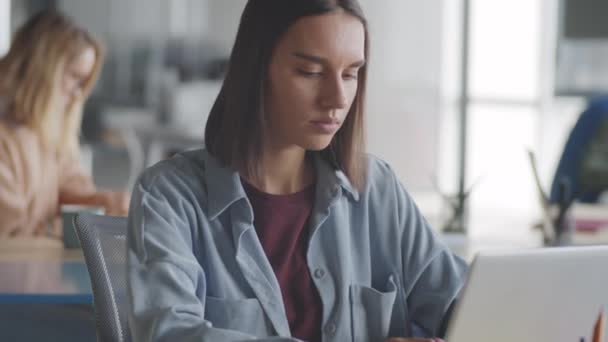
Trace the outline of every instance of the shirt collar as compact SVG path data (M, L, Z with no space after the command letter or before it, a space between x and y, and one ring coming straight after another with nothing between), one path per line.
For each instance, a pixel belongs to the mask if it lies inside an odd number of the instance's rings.
M246 198L246 194L242 186L238 172L228 167L221 165L219 161L204 149L204 157L205 163L204 179L207 189L207 206L209 218L213 220L229 207L232 204L242 198Z
M207 206L209 218L213 220L234 203L243 198L247 197L241 182L239 173L226 166L221 165L219 161L204 149L205 170L204 175L204 179L207 189ZM337 170L321 157L319 153L315 153L313 158L317 176L317 189L326 189L329 191L338 187L342 188L355 201L359 201L359 194L347 177L341 170Z
M359 194L343 171L335 168L318 153L315 153L314 158L314 162L317 174L317 189L332 189L340 187L356 201L359 201Z

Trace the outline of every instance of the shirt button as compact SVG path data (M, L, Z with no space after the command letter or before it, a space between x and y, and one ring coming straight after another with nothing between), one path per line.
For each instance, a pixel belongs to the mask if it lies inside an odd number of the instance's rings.
M325 327L325 331L328 335L332 335L336 333L337 328L335 324L331 323L330 323Z
M322 278L323 276L324 278L325 272L323 269L319 268L318 268L314 271L314 277L318 279Z

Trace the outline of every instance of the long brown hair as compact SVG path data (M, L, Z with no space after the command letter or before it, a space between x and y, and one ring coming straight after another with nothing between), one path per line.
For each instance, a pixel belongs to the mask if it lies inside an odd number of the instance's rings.
M0 60L0 96L7 105L5 109L5 117L15 123L28 126L39 134L44 147L57 153L76 158L78 157L78 138L82 116L82 107L96 80L103 61L103 50L101 44L88 32L74 23L70 18L51 8L41 12L32 17L16 32L7 55ZM88 47L95 49L96 59L93 71L85 83L82 96L69 106L66 113L58 113L59 109L56 107L57 91L67 63ZM63 118L63 122L55 123L59 119Z
M267 74L273 51L282 35L300 18L325 14L341 10L359 19L364 26L365 34L365 59L369 57L369 37L366 20L357 0L249 0L243 12L223 85L209 115L205 131L205 143L207 150L223 164L256 177L259 173L264 135L265 119L263 103ZM365 150L364 105L366 89L367 63L359 69L357 93L346 119L328 147L321 152L322 157L344 172L354 186L361 189L365 181Z

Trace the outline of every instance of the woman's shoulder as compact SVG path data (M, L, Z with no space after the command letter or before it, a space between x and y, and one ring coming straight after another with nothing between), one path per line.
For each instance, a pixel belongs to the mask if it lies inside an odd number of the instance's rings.
M199 210L210 210L218 206L222 206L223 201L230 201L230 196L234 195L235 181L239 181L238 175L226 168L221 167L217 160L204 149L198 149L179 153L170 158L160 162L145 170L140 176L133 190L133 197L141 203L161 203L180 211L187 207L190 212L199 212ZM216 204L208 208L211 202Z
M394 171L388 162L372 154L366 154L367 171L366 180L367 188L373 188L390 186L394 186L398 182L397 177Z
M156 189L161 189L169 187L190 187L201 182L204 177L205 171L205 163L208 155L204 149L200 149L181 153L178 153L167 159L159 162L143 171L139 178L138 184L149 191Z
M403 183L389 163L375 155L367 154L367 170L365 190L362 195L375 202L382 203L395 200L406 203L412 201L412 200L407 190L403 185Z

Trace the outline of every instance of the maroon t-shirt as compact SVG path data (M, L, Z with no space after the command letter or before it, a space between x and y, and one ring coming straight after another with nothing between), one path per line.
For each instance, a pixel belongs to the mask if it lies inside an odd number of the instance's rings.
M260 191L243 181L244 188L251 203L254 213L254 225L263 248L271 264L280 285L283 300L292 336L305 341L321 341L322 304L308 268L306 260L307 249L309 238L309 218L314 204L314 186L310 186L299 192L287 195L271 195Z

